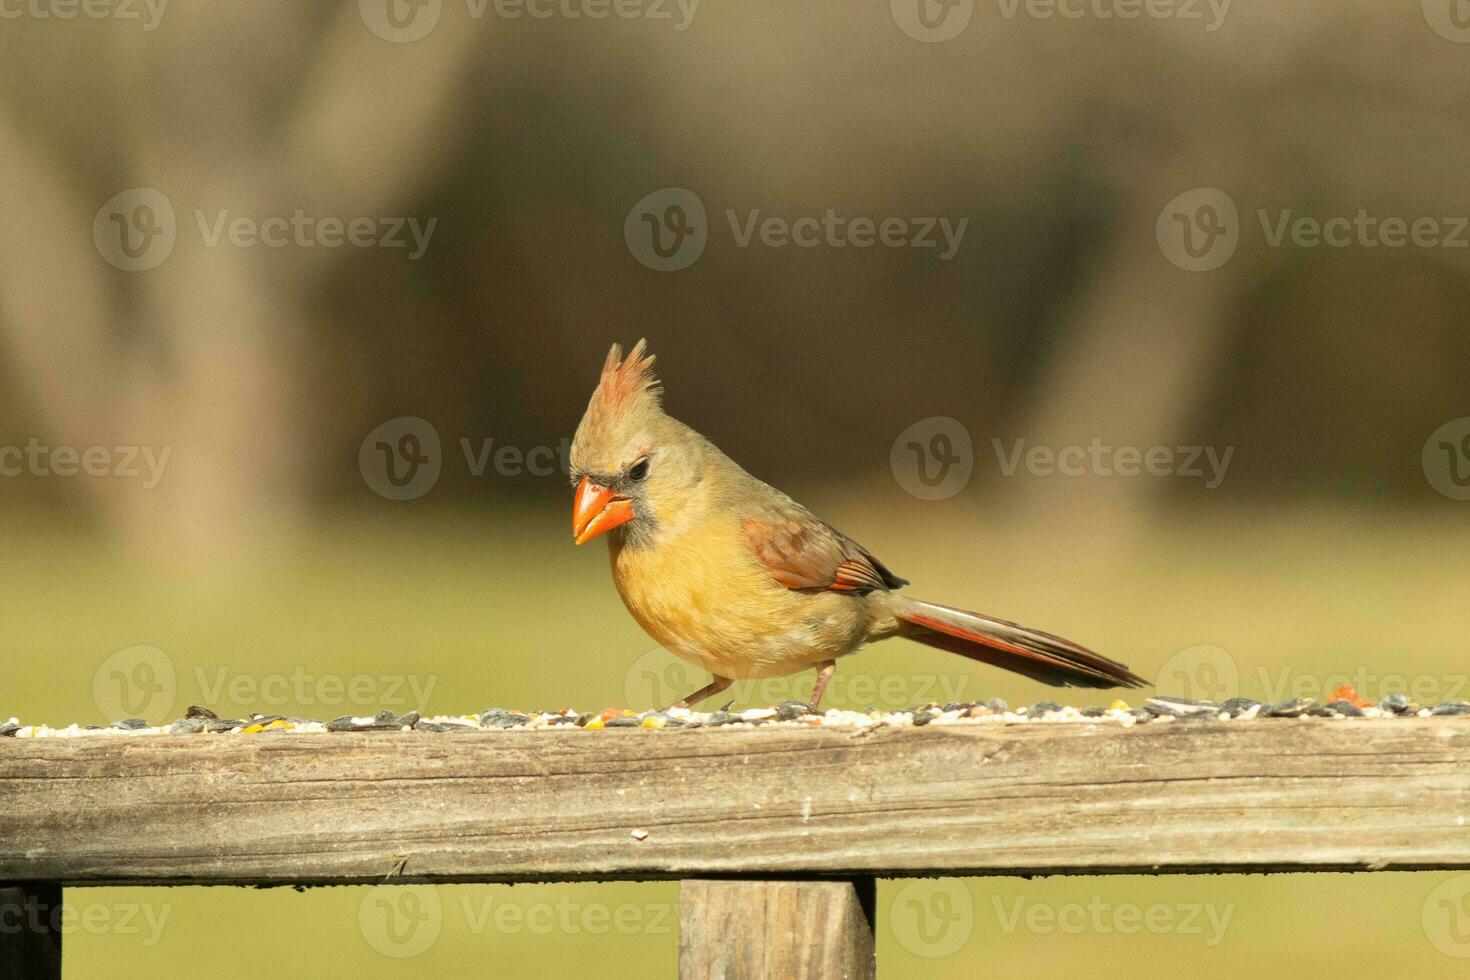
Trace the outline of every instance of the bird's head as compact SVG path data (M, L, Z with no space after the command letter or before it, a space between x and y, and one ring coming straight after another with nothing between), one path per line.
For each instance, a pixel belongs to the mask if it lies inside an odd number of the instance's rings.
M700 480L699 460L704 440L662 411L659 382L652 370L654 359L641 339L624 358L621 345L613 344L571 446L571 478L576 488L572 520L575 543L581 544L617 528L626 528L620 534L647 541L654 537L663 519L671 519L682 509L690 488Z

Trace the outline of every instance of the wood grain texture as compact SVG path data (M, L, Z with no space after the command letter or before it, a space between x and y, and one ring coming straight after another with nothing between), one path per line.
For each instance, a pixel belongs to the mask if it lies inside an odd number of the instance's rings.
M871 901L865 906L860 889L872 892L872 878L856 883L850 881L684 880L680 886L679 980L875 980L876 968Z
M1098 725L956 726L868 731L802 730L588 731L0 739L0 881L50 880L66 884L157 883L308 883L747 877L1451 868L1470 867L1470 719L1379 721L1267 720L1116 728Z

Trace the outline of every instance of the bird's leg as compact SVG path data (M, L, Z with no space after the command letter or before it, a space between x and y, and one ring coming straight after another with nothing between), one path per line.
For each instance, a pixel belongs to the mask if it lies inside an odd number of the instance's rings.
M835 660L830 660L817 667L816 679L812 696L809 703L809 708L813 711L817 710L827 685L835 672L836 666Z
M711 682L701 689L670 706L678 708L689 708L705 699L721 692L728 688L733 683L732 679L714 676Z

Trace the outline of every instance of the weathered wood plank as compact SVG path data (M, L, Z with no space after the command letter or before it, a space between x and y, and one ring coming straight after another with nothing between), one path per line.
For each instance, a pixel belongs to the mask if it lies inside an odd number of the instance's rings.
M1470 720L1447 718L1387 721L1266 721L1150 725L1128 730L1086 724L889 729L860 734L836 730L588 731L0 739L0 880L48 880L66 883L332 883L381 880L527 880L1029 873L1470 867Z
M827 881L718 880L690 879L680 884L680 930L679 977L687 980L874 980L876 968L871 899L865 904L861 891L873 894L874 879Z
M39 882L17 886L0 886L0 977L34 980L60 980L62 973L61 961L62 949L61 916L62 887L55 883Z

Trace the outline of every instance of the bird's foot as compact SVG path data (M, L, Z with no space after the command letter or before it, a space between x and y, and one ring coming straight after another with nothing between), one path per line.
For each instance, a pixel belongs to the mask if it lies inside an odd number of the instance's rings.
M811 711L817 712L826 687L835 672L836 663L834 659L818 666L813 693L808 706Z

